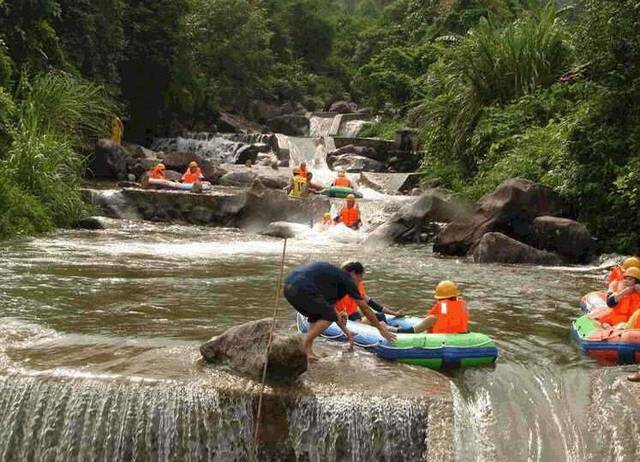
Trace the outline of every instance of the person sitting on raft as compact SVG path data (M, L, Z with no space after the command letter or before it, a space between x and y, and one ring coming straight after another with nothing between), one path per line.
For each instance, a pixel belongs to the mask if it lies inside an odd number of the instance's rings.
M597 320L603 327L620 326L618 325L627 323L636 310L640 309L640 268L631 267L624 272L624 277L619 290L607 293L607 308L595 311L590 314L589 318Z
M398 333L418 333L426 331L430 333L445 333L449 334L464 333L468 332L469 315L466 301L459 297L460 293L456 283L446 280L441 282L436 286L435 295L435 304L426 314L425 319L413 327L396 329Z
M166 168L164 164L160 163L159 163L152 169L150 174L150 178L160 180L166 180L166 174L165 172Z
M189 165L187 171L183 174L182 178L182 182L186 184L191 184L199 182L203 182L202 181L204 177L200 168L196 162L192 161Z
M291 178L290 184L287 188L288 194L289 192L289 197L298 198L306 196L308 192L307 189L308 187L306 174L305 176L301 175L298 169L293 169L293 175Z
M310 173L307 169L307 167L306 162L301 162L297 168L294 168L293 173L295 177L297 175L307 179L309 173Z
M347 177L346 176L346 172L343 168L338 171L338 175L337 178L333 181L332 186L345 187L353 189L353 186L351 180Z
M618 284L624 280L624 274L626 270L632 267L640 268L640 259L634 256L627 258L623 261L621 265L617 265L613 267L611 271L607 277L607 281L609 285L609 290L614 291L618 290Z
M307 318L309 323L309 329L304 344L304 349L309 363L314 363L320 359L313 351L313 341L335 321L347 337L351 349L353 345L353 335L346 327L346 314L336 312L335 303L346 295L350 295L354 299L364 315L379 331L382 337L390 341L394 340L395 336L382 324L378 320L372 311L362 298L354 281L351 276L340 268L327 262L317 262L295 268L284 280L284 296L296 311Z
M335 223L342 223L346 226L354 230L357 230L361 227L362 223L359 209L356 203L355 196L352 194L348 194L346 197L346 204L341 210L338 216L334 220Z
M359 262L348 262L342 265L343 270L350 274L357 286L360 294L369 307L373 309L378 320L387 323L386 314L397 316L404 316L403 310L394 310L383 305L367 295L363 279L365 270L363 265ZM359 310L356 302L350 295L346 295L336 303L336 310L347 314L349 320L356 321L367 322L367 318L363 318L362 314Z

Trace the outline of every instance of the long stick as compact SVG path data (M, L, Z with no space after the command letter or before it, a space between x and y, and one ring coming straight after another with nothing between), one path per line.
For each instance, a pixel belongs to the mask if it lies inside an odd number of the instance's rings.
M265 386L268 363L268 359L276 323L278 309L279 305L282 282L284 273L284 267L287 242L286 236L284 239L280 267L280 271L275 294L273 317L267 345L265 353L264 364L262 376L261 389L260 391L255 425L253 447L253 460L257 462L259 435L262 405Z

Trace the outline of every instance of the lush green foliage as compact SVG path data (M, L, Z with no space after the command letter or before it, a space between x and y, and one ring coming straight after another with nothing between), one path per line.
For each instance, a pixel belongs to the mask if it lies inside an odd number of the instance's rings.
M79 188L84 169L84 159L81 152L88 139L107 133L108 123L115 108L100 86L82 81L65 74L57 73L48 73L34 79L31 83L24 81L18 86L12 108L6 119L8 140L2 147L0 158L0 217L0 238L22 233L31 233L44 231L54 226L71 226L86 213L87 207L81 198Z

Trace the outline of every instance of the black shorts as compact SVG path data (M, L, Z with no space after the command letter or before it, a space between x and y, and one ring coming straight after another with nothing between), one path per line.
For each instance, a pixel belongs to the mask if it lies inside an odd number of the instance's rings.
M284 295L287 300L293 307L297 311L308 319L309 323L314 323L320 320L324 320L333 322L337 321L337 315L334 307L326 301L319 292L303 287L299 287L294 284L286 284L284 290Z

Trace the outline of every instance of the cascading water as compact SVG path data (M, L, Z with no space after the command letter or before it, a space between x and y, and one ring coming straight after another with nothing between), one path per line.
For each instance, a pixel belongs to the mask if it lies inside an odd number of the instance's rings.
M359 133L362 128L367 122L367 120L357 119L355 120L348 120L342 124L339 130L338 136L353 138L357 137Z
M310 124L309 136L317 138L318 137L323 137L327 136L336 135L337 133L332 132L332 128L334 124L335 119L340 116L333 114L329 114L327 115L312 115L309 120Z
M240 150L244 148L248 144L237 141L231 141L221 137L203 138L205 139L176 137L178 138L159 138L155 139L152 145L152 150L168 152L173 151L186 152L198 154L214 162L221 163L234 163Z

